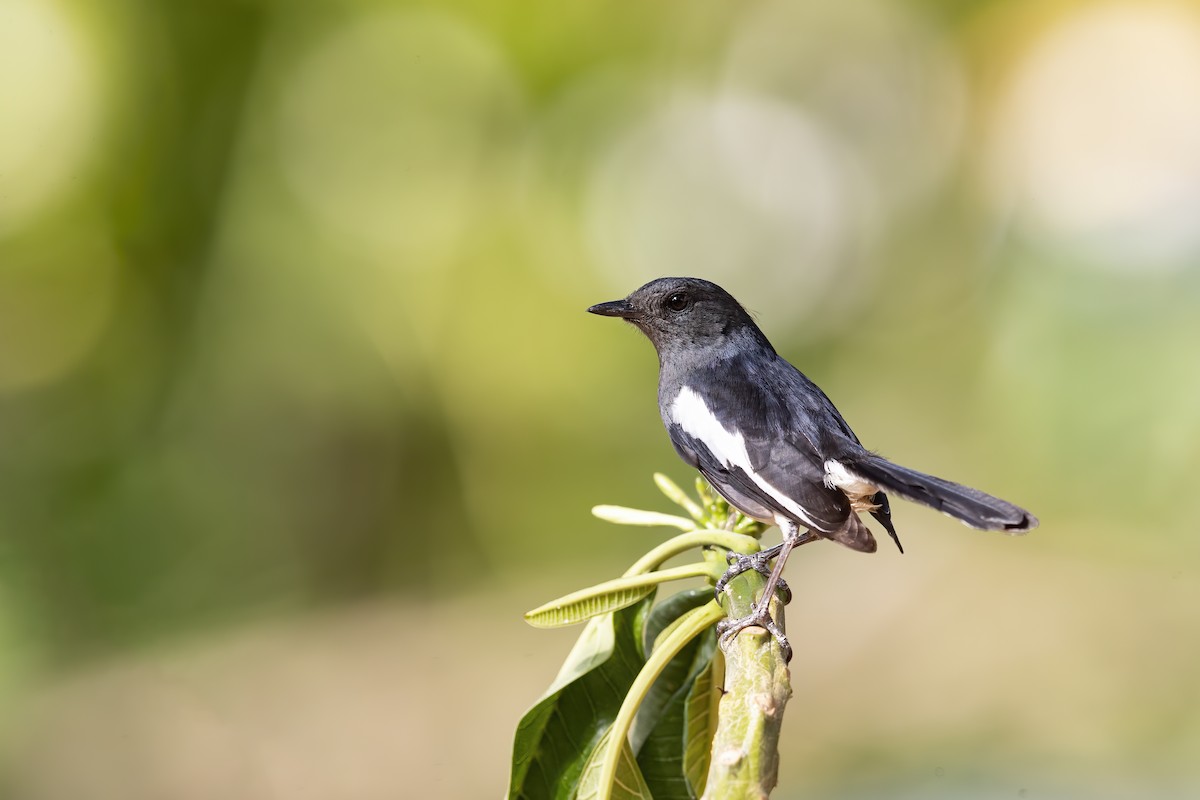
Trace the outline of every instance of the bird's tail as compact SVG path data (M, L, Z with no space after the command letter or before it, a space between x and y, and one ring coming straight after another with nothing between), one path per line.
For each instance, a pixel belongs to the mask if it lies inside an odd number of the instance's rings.
M957 519L974 528L985 530L996 530L1011 534L1021 534L1038 526L1038 519L1020 507L975 489L900 466L872 453L866 452L839 460L847 470L885 491L910 501L925 505Z

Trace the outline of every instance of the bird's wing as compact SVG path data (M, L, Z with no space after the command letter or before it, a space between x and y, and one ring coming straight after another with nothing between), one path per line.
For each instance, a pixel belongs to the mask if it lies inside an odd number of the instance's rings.
M716 457L704 442L692 435L677 423L670 423L667 427L671 441L680 457L688 464L697 469L718 492L735 507L748 516L765 522L774 523L777 513L786 513L782 506L763 496L763 492L742 467L728 463Z
M771 511L770 517L781 515L828 536L844 530L851 512L848 499L842 492L828 488L824 482L824 464L814 420L795 413L779 379L730 362L715 362L709 369L724 370L722 374L684 383L668 410L668 429L678 452L697 466L728 499L752 516L761 516L762 509ZM736 495L754 502L755 508L745 508Z

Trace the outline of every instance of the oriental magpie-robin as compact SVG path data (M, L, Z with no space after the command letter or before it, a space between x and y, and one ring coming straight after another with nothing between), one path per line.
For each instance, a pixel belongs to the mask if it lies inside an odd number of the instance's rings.
M787 659L791 652L785 636L769 615L769 604L792 548L819 539L830 539L860 552L875 552L876 540L857 514L866 510L880 523L903 552L891 519L887 493L937 509L977 529L1019 534L1036 527L1039 521L1024 509L980 491L903 467L865 449L828 397L807 377L779 356L744 308L720 286L698 278L662 278L644 285L624 299L591 306L588 312L622 318L638 327L654 344L660 361L658 398L661 416L677 453L744 515L779 526L784 534L783 544L750 557L741 557L718 584L718 593L728 579L751 568L769 576L765 591L749 616L722 624L724 642L749 626L762 626L778 639ZM768 573L767 565L773 557L777 562Z

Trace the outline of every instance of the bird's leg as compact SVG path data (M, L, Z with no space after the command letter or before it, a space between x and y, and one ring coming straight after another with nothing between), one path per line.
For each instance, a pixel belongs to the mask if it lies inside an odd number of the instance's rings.
M730 567L715 584L714 591L718 601L723 590L730 580L747 571L754 570L768 578L773 574L769 563L779 556L784 547L783 543L753 554L747 555L731 552L727 556ZM791 590L782 578L777 578L777 587L783 595L783 601L786 605L791 599ZM796 540L793 547L815 541L818 537L810 532L806 532Z
M795 547L815 540L817 536L808 531L801 535L795 523L789 521L783 525L784 542L776 548L772 548L758 555L765 555L773 551L777 553L775 565L768 578L763 593L753 606L750 614L737 620L725 620L718 624L718 630L722 646L727 646L737 634L749 627L762 627L774 636L779 643L786 661L791 661L792 650L785 635L770 616L770 603L775 589L780 583L782 571L791 552ZM757 565L752 564L741 570L757 569Z
M748 555L730 551L727 556L727 560L731 566L721 577L714 586L714 593L718 602L724 588L730 580L748 571L753 570L769 578L771 571L770 562L777 557L783 548L783 543L762 551ZM790 603L791 595L790 589L782 579L778 583L778 587L783 595L783 603Z

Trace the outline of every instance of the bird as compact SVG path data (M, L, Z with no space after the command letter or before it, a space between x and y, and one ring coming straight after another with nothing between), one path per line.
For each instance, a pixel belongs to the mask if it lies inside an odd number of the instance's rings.
M750 556L730 555L731 567L716 585L718 596L729 579L752 568L768 577L764 591L747 616L721 622L721 641L726 645L743 630L756 626L766 629L779 643L786 660L791 660L791 645L768 611L777 587L790 595L780 577L793 548L819 540L832 540L858 552L875 552L876 540L859 515L869 512L904 553L892 520L888 494L938 510L976 529L1022 534L1038 526L1038 519L1024 509L982 491L901 466L865 448L826 394L811 379L778 354L752 317L734 297L715 283L695 277L665 277L648 282L623 299L595 304L587 312L626 320L650 338L659 358L658 404L670 441L683 461L698 471L721 496L746 516L781 528L783 543Z

